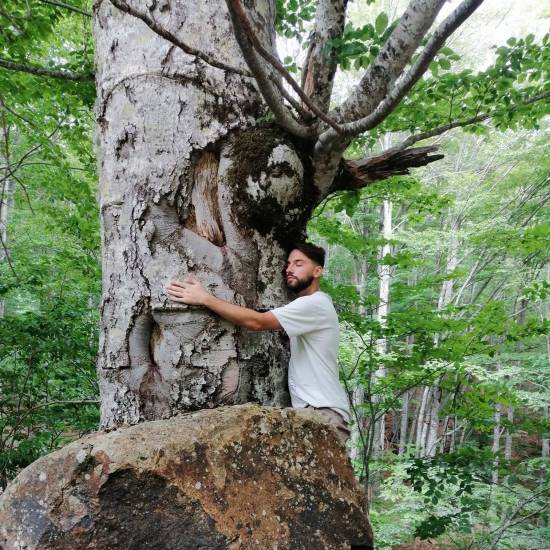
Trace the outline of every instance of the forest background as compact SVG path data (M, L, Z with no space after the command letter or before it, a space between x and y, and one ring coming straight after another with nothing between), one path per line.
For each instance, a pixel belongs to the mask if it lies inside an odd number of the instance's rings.
M408 127L458 112L471 113L492 105L491 117L437 137L444 159L406 175L393 177L356 191L333 195L315 211L309 225L310 238L327 249L328 267L324 285L338 308L342 332L340 355L342 378L354 406L353 463L368 492L377 548L386 549L419 537L436 539L441 548L550 548L549 416L550 392L550 338L548 326L549 175L547 101L534 108L505 109L511 90L549 90L548 24L550 12L543 1L513 2L487 1L447 45L400 108L367 138L356 138L345 156L351 160L384 149L407 134ZM0 488L35 459L98 427L98 390L95 371L101 285L99 216L96 198L97 176L93 145L94 112L93 55L88 1L57 2L53 0L26 2L7 0L0 9L0 179L1 183L0 252ZM351 25L336 48L341 58L335 94L343 94L380 45L405 3L396 1L351 3ZM305 54L302 44L314 13L312 2L280 1L280 47L288 69L296 73Z

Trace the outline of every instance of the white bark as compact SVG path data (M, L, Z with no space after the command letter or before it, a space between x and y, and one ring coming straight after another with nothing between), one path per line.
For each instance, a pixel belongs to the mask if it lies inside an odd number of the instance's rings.
M403 394L402 400L402 406L400 423L399 438L399 442L398 455L400 456L404 454L406 448L407 438L408 421L409 405L409 393L408 391Z
M501 422L501 406L498 402L495 406L494 420L495 424L493 432L493 439L492 450L494 457L493 463L492 480L492 484L498 484L499 477L498 473L499 461L498 455L500 448Z
M430 397L431 392L430 388L426 386L423 391L418 413L417 418L415 448L416 446L416 457L424 457L424 445L427 425L426 418L426 412L427 403Z
M381 208L382 220L382 237L386 241L380 249L379 254L380 262L378 266L379 288L379 305L377 313L378 321L383 329L387 326L387 317L389 312L390 286L392 271L391 266L383 263L383 258L387 255L391 254L391 243L387 242L392 238L392 202L385 198ZM376 423L374 431L374 442L373 449L377 452L383 451L385 446L385 415L382 415ZM377 340L376 346L378 354L382 355L386 353L388 344L386 338L381 338ZM380 365L374 375L374 383L385 377L386 373L384 365Z
M267 405L287 404L286 375L288 352L280 333L253 333L241 330L201 308L176 305L168 300L164 289L169 280L193 273L218 297L257 309L275 308L288 300L281 275L287 242L303 238L306 221L313 205L304 182L305 168L295 146L275 129L254 130L255 120L265 109L251 78L219 69L187 54L150 30L142 21L119 11L107 0L96 6L94 22L98 90L96 144L100 177L103 253L103 286L102 325L98 363L101 397L101 423L103 427L171 416L177 412L253 400ZM216 0L201 3L135 2L131 5L148 14L173 33L187 38L185 42L233 67L246 68L234 37L224 1ZM274 2L263 0L249 10L264 44L273 42Z
M441 406L442 391L440 387L435 387L432 391L432 399L429 414L429 418L426 437L425 454L427 456L435 456L437 448L437 444L439 431L439 413Z
M304 67L302 87L311 100L326 112L329 107L337 64L335 54L327 54L327 44L330 40L341 37L343 31L348 0L318 0L315 21L315 26Z
M507 461L510 461L512 457L512 453L513 439L511 428L507 428L505 438L505 447L504 456ZM510 425L512 425L514 417L514 410L512 406L507 407L507 419Z

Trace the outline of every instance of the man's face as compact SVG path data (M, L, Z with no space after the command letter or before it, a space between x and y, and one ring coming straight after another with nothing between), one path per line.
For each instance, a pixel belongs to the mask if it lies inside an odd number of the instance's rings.
M323 268L314 262L300 251L296 249L291 252L288 258L285 270L285 281L288 288L297 293L310 286L314 279L318 279L322 274Z

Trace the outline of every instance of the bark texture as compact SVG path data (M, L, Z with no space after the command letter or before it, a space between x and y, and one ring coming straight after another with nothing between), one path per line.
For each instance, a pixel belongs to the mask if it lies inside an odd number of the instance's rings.
M167 550L199 548L218 549L319 549L372 548L372 534L365 508L365 497L333 428L320 422L315 411L271 408L246 405L187 414L103 433L91 434L35 462L19 474L0 499L0 548L52 549L139 550L146 548Z
M220 69L184 52L154 32L137 17L124 13L105 0L96 5L94 21L98 89L96 142L99 161L103 246L103 283L102 328L98 366L101 395L101 423L103 427L168 417L180 411L248 401L284 406L288 401L286 386L287 347L280 333L251 333L224 322L204 309L170 303L164 290L167 283L192 273L219 298L256 309L270 309L288 301L281 273L286 256L285 245L304 236L304 227L316 199L309 180L311 169L303 147L274 127L260 127L255 120L266 110L252 78ZM153 19L174 35L185 37L186 43L225 64L245 70L246 66L234 37L225 3L221 0L200 3L128 2L131 8ZM264 0L248 9L262 43L273 46L274 1Z

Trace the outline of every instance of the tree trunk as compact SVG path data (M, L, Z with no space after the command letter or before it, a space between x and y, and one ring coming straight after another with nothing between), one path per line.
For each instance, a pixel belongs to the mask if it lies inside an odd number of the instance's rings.
M288 244L305 237L305 225L317 198L311 187L311 169L305 147L273 127L259 127L255 120L266 112L252 78L214 67L174 47L134 17L118 11L110 2L97 5L94 23L98 88L96 144L99 162L103 251L103 286L102 319L98 371L100 383L102 427L168 417L182 411L250 401L271 405L287 405L286 373L288 350L281 332L252 333L238 328L203 309L169 302L164 289L167 283L192 273L218 297L255 309L269 309L287 302L282 275ZM246 70L223 0L197 3L135 2L133 6L162 23L164 27L202 51L231 66ZM274 2L262 0L247 7L261 41L274 44Z
M379 264L378 268L379 286L379 303L377 315L379 324L384 329L387 325L387 317L389 312L390 288L391 277L392 275L391 266L384 263L384 258L391 253L391 245L388 241L392 238L392 203L389 199L384 199L381 209L382 225L382 237L386 241L379 251ZM374 448L375 452L383 452L385 445L385 415L382 415L376 422L374 432ZM388 351L388 343L386 338L378 338L376 345L377 351L379 355L385 355ZM381 364L374 375L374 381L375 383L386 375L385 367Z
M3 150L0 157L5 162L6 168L4 172L3 182L0 186L0 262L9 261L8 233L7 229L10 209L13 207L13 198L15 187L11 177L9 177L8 168L10 164L9 143L9 129L6 124L4 116L2 122L2 130ZM0 318L3 318L5 313L5 301L0 298Z
M493 432L493 439L492 450L494 457L493 461L492 482L494 485L498 484L499 477L498 473L499 463L499 459L498 455L500 448L501 422L501 404L497 403L495 406L494 418L495 424Z
M439 429L439 412L441 408L442 390L440 386L435 386L432 391L432 399L429 414L428 428L426 434L425 455L430 456L435 456L437 448L437 441ZM458 249L459 245L458 230L461 223L457 220L450 223L450 234L445 273L448 275L454 271L458 264ZM443 311L450 303L452 299L454 280L451 278L443 281L438 301L438 310ZM434 343L437 347L441 339L445 335L436 334L434 338Z
M357 384L352 391L352 402L355 413L355 421L351 428L350 438L351 442L350 457L354 460L361 460L365 454L365 450L363 446L366 431L365 420L365 416L360 407L363 405L365 398L365 392L364 388L361 384ZM353 283L357 290L361 300L364 294L366 276L368 267L366 261L353 260ZM359 309L359 315L365 315L364 307L360 304Z
M543 437L542 440L542 450L541 457L543 460L543 465L541 468L540 477L540 481L541 485L546 482L547 474L547 468L544 463L550 458L550 439ZM543 418L546 422L550 422L550 408L547 404L543 408Z
M404 454L406 448L407 440L408 419L409 405L409 393L408 391L403 394L402 400L402 406L400 423L399 434L399 440L398 455L401 456Z
M541 456L544 462L550 458L550 439L543 436L542 439L542 449ZM544 405L543 410L543 421L550 422L550 405ZM547 472L547 467L543 464L540 474L540 481L541 485L546 482ZM546 334L547 353L547 357L550 362L550 334Z
M418 410L416 433L416 457L424 457L424 446L426 431L426 410L427 402L429 401L431 392L430 388L426 386L424 388L420 404Z
M429 415L428 429L426 437L425 455L433 457L436 453L437 447L437 443L439 432L439 412L441 408L442 391L441 387L437 386L432 389L432 400Z
M510 461L512 457L512 450L513 438L511 428L507 427L506 431L505 440L505 449L504 454L505 460ZM514 410L512 406L507 407L507 419L510 426L513 424L514 414Z
M2 185L0 199L0 262L7 261L9 252L8 243L8 237L7 228L9 211L13 204L13 184L10 178L4 180ZM5 303L3 299L0 299L0 318L4 317Z

